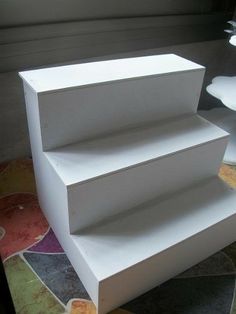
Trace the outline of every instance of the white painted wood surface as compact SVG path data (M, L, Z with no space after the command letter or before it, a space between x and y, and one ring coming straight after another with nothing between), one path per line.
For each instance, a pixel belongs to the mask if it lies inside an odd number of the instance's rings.
M113 260L115 266L108 266L108 270L121 269L118 264L123 265L124 269L112 276L100 281L99 308L100 313L106 313L151 289L180 273L213 254L227 245L235 241L236 210L235 205L235 191L220 186L216 177L209 186L203 182L201 187L196 187L191 191L187 191L161 203L156 207L149 208L148 212L128 218L124 217L115 222L97 229L86 239L86 234L81 241L92 246L95 235L97 235L97 246L89 252L98 261L95 267L100 270L103 276L107 271L99 267L104 260L101 254L93 255L98 247L107 257L106 263ZM132 266L126 268L126 252L129 256ZM150 257L136 263L141 256ZM107 250L109 246L113 246L111 253ZM112 258L119 257L118 263ZM155 229L155 221L159 228ZM159 219L163 223L159 225ZM155 248L158 253L154 254ZM119 229L119 222L122 227ZM121 252L124 246L123 255Z
M63 145L75 141L75 128L71 134L71 139L59 132L63 118L68 127L74 127L78 114L72 122L70 116L63 116L74 97L70 95L74 88L54 93L47 92L42 94L35 91L36 85L23 75L27 112L39 200L45 215L96 306L98 314L104 314L157 285L205 258L235 240L236 206L236 193L219 180L217 173L227 140L227 134L195 115L198 98L204 70L179 71L174 70L174 74L158 75L159 85L164 84L167 76L172 87L176 81L181 81L184 88L176 101L173 89L164 89L160 102L152 107L164 112L158 117L166 124L127 131L126 127L127 119L123 125L121 116L116 121L125 132L90 142L66 146L56 150L44 152L46 138L59 133L57 137L63 136ZM136 126L143 127L143 122L148 123L153 113L148 103L140 102L136 118ZM193 90L197 91L189 104L191 115L186 115L186 110L178 112L182 105L181 100ZM120 111L125 118L129 111L131 121L134 111L130 110L135 101L130 90L130 107L121 106ZM134 80L140 83L140 96L147 86L155 92L155 85L144 79ZM69 234L77 229L79 220L88 228L78 233ZM175 120L166 120L165 107L167 112L173 110ZM164 96L168 98L171 93L169 107L163 106ZM132 78L123 82L128 91L131 87ZM42 97L58 95L51 103ZM102 95L104 84L98 84L96 87ZM184 73L190 74L188 82L182 80ZM53 132L45 132L50 126L54 118ZM97 107L93 114L99 115L101 107ZM122 93L117 93L117 98L126 99ZM55 145L55 138L45 146ZM89 127L82 129L85 133L90 130L92 123ZM109 96L108 108L114 99ZM153 97L148 93L147 101L151 101ZM114 85L114 90L119 89L120 83ZM91 92L95 86L85 87ZM112 130L106 126L104 130L108 133ZM108 94L104 94L104 103L107 99ZM79 205L83 207L84 211L80 211ZM186 86L191 87L184 93ZM56 104L60 98L62 104ZM98 217L105 219L99 222ZM141 115L147 111L149 115ZM47 113L50 119L46 121ZM155 197L155 202L149 201ZM83 118L90 116L86 113ZM197 88L193 84L196 80Z
M204 181L199 181L200 183L190 188L186 188L173 195L163 196L164 200L158 199L145 206L140 206L100 224L90 228L73 236L74 239L97 278L101 281L151 257L193 236L219 222L233 215L236 220L236 193L232 190L218 178L214 177Z
M142 129L138 129L113 136L80 144L66 146L54 151L46 152L45 155L67 188L68 194L68 209L70 232L75 232L91 225L153 198L176 190L176 187L181 188L186 187L190 184L217 174L221 163L227 142L227 133L194 114L164 124Z
M119 172L113 175L104 176L80 185L74 185L68 188L68 208L70 231L74 232L90 225L117 214L139 204L166 193L171 193L178 189L186 187L203 179L217 174L224 152L226 144L226 138L209 143L169 156Z
M171 73L185 71L204 69L204 67L200 65L173 54L162 54L164 55L144 56L145 57L128 58L98 62L93 62L89 63L55 67L30 71L20 72L20 76L29 83L32 88L38 93L50 92L57 90L68 88L79 87L96 84L105 83L109 83L116 81L139 78L150 76L156 76Z
M96 305L98 305L98 282L95 276L83 259L80 252L76 247L70 236L69 227L68 205L67 198L67 191L57 174L48 162L42 150L41 142L40 125L38 110L38 101L37 94L28 84L24 82L24 86L26 106L32 153L38 198L42 210L45 216L56 235L59 241L66 253L75 270L79 275L86 289Z
M44 153L66 186L83 183L90 180L93 180L101 176L108 175L133 167L165 157L187 149L191 149L208 142L215 141L221 138L227 137L228 133L210 123L206 120L196 115L188 115L180 118L168 121L156 123L148 127L138 128L128 131L119 133L94 140L69 145L53 150ZM210 161L206 161L207 166Z
M196 64L174 55L142 57L92 63L32 71L22 72L21 76L39 93L39 109L43 149L48 150L68 144L103 135L112 132L130 128L173 117L196 112L199 99L204 72L204 68ZM64 89L68 86L67 79L71 82L70 88ZM170 71L173 64L173 72ZM57 116L55 117L55 107Z

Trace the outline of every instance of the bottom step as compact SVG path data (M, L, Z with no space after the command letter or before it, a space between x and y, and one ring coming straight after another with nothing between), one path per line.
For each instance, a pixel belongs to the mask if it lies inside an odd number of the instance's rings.
M84 260L84 262L92 272L98 282L92 282L90 277L84 285L94 290L97 284L97 296L94 301L98 307L98 313L103 314L134 298L204 259L232 242L236 239L236 193L216 176L195 186L164 199L152 203L146 204L145 208L137 208L118 216L114 219L89 228L82 233L70 236Z

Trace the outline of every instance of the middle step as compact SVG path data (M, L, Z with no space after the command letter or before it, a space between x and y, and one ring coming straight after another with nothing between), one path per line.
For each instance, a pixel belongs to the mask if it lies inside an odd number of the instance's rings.
M161 122L145 128L131 130L91 141L76 143L43 153L58 175L58 180L61 180L67 189L69 221L70 232L73 233L121 212L164 194L173 192L217 174L226 148L228 133L215 126L197 115L187 115L174 120Z

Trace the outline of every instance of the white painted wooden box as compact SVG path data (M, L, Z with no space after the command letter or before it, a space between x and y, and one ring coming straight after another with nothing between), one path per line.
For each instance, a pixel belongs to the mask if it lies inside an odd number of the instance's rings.
M175 55L170 54L90 63L30 71L19 73L23 79L33 158L40 204L49 222L96 306L99 314L104 314L152 288L205 258L236 239L236 194L217 177L227 142L228 134L197 115L196 111L205 68Z

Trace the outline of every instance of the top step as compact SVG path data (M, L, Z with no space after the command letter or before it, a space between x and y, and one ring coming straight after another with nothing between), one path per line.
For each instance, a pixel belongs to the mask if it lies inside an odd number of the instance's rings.
M186 114L196 113L204 74L204 67L172 54L167 55L151 56L89 63L23 72L19 73L24 81L27 106L36 106L39 117L43 151L46 151L69 144L90 139L119 131Z
M188 60L173 54L166 54L162 55L156 55L140 57L111 60L94 62L64 66L54 67L42 69L20 72L20 76L38 93L45 93L70 88L75 88L91 85L95 85L103 83L109 83L115 81L127 80L136 78L140 78L150 76L157 76L170 73L194 70L204 69L204 67Z

